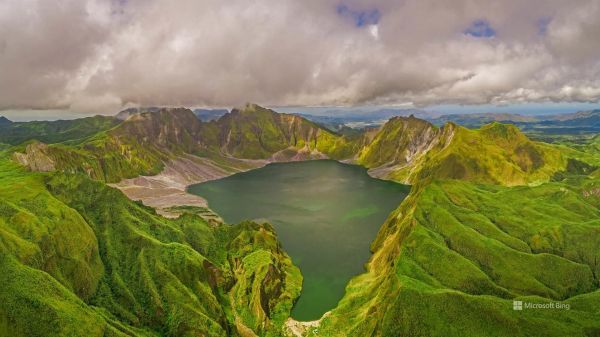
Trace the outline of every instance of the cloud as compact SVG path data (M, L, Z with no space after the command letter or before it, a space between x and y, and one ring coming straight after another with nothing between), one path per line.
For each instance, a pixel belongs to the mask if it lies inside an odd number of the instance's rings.
M0 3L0 108L67 108L95 112L112 112L128 105L234 106L250 101L268 105L436 104L449 103L469 104L556 101L597 102L600 98L600 20L600 3L596 0L542 0L493 2L413 0L396 1L278 0L253 1L183 0L176 2L165 0L58 0L51 3L41 0L5 0Z

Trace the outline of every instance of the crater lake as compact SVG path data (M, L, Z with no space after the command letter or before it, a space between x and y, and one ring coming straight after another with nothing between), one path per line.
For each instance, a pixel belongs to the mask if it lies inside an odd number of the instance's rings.
M334 308L342 297L347 284L352 277L364 272L364 265L371 256L370 245L389 214L398 207L410 190L409 186L373 178L368 175L366 169L359 166L344 164L331 160L317 160L313 161L269 164L265 167L237 174L221 179L189 186L188 192L206 198L211 209L217 213L228 223L236 223L246 220L268 221L272 224L283 247L300 269L304 279L301 294L292 311L292 317L297 320L306 321L319 319L325 312Z

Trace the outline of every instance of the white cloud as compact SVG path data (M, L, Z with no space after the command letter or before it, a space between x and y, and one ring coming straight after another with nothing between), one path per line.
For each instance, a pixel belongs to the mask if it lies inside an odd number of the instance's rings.
M376 24L374 25L369 25L368 28L371 35L377 40L379 39L379 32L378 25Z
M51 3L41 0L4 0L0 5L0 108L42 108L69 107L97 112L117 109L125 105L202 105L233 106L249 101L271 105L336 105L370 103L401 104L407 102L418 104L449 103L501 103L551 100L558 101L597 101L600 97L600 1L516 0L493 2L413 0L345 1L344 16L338 12L339 1L328 0L202 1L137 0L121 1L95 0L61 0ZM497 34L491 39L480 39L462 34L475 20L485 20ZM548 23L542 35L537 25L543 17ZM372 14L363 26L361 12Z

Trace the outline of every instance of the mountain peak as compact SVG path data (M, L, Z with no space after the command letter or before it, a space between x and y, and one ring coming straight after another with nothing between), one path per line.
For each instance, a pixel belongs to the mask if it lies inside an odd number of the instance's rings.
M413 115L409 115L411 116L395 116L389 119L384 125L385 128L385 125L391 126L392 125L396 125L400 123L407 126L420 128L429 127L433 125L429 122L425 120L418 118Z
M241 107L232 109L230 113L224 114L220 119L225 120L240 118L248 119L265 118L273 118L278 115L283 115L285 114L280 114L272 110L263 107L253 103L248 103Z
M146 112L154 112L159 110L162 108L156 107L135 107L131 108L128 108L119 112L114 117L120 120L125 120L131 116L134 115L140 114Z
M249 114L259 112L271 111L271 110L254 103L246 103L243 107L239 108L235 108L231 111L237 111L243 114Z
M179 107L166 107L162 108L153 108L138 112L130 116L125 122L132 122L146 120L153 120L157 122L163 123L167 123L176 119L186 119L192 118L198 120L194 114L190 109Z
M245 104L244 109L247 110L252 110L265 109L264 107L260 106L257 104L248 102L248 103Z
M159 108L160 109L135 114L130 117L121 124L115 129L111 133L118 136L135 137L139 143L146 144L151 144L163 148L167 148L171 150L182 150L185 152L193 152L196 147L200 142L197 136L200 132L203 123L196 117L192 111L186 108Z
M5 117L4 116L0 116L0 125L5 125L12 124L13 122Z
M480 131L485 135L491 138L498 138L510 140L521 140L525 137L519 129L519 128L514 125L497 122L493 122L485 125L480 128Z
M121 111L115 115L115 119L116 118L120 120L125 120L132 116L137 116L145 114L164 113L170 114L183 113L185 110L185 114L194 112L184 107L135 107L133 108L129 108Z

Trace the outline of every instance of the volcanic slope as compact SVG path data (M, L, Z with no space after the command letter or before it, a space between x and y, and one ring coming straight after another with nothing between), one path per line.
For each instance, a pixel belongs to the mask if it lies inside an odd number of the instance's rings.
M155 333L162 322L177 322L191 329L202 327L239 335L281 333L280 327L298 290L299 278L284 253L279 250L270 228L256 225L242 232L249 241L228 241L216 245L202 240L209 234L182 240L172 233L165 240L163 231L184 221L198 222L203 234L230 230L215 228L188 214L177 220L166 220L154 214L153 210L128 200L102 183L158 173L181 156L198 156L234 171L248 169L269 161L298 160L326 157L353 162L369 167L371 175L412 184L411 193L387 219L372 246L373 254L365 273L352 280L341 303L318 323L318 336L596 336L600 334L599 256L600 234L598 153L593 145L571 148L530 141L514 126L494 123L472 130L451 123L439 128L413 117L395 117L379 129L371 129L351 138L338 135L296 116L281 114L251 104L208 123L199 122L188 109L166 109L133 115L114 128L100 132L77 144L55 144L27 143L9 149L13 159L39 173L27 172L6 158L4 178L29 180L6 190L2 201L26 212L14 213L9 206L2 227L13 264L46 273L48 282L57 282L81 306L91 306L110 327L118 325L134 334ZM214 312L188 305L211 319L199 324L194 316L171 316L173 320L159 321L166 312L164 295L166 278L156 276L153 287L139 286L146 277L164 271L182 278L199 272L189 265L173 273L171 260L142 264L148 253L127 241L129 245L106 244L105 254L100 243L124 238L95 234L102 268L92 263L70 266L64 270L92 275L118 271L120 276L111 278L110 297L136 299L141 297L136 291L159 293L131 306L89 302L98 296L93 283L70 281L69 273L45 271L40 261L64 255L71 264L82 259L98 260L92 251L79 258L74 252L34 255L36 245L24 244L31 239L8 225L19 219L44 215L44 206L22 206L10 191L22 186L35 189L24 202L35 199L32 195L45 195L68 208L51 217L77 212L94 232L132 222L147 244L159 241L170 247L188 244L230 279L228 286L218 287ZM570 306L570 310L513 310L512 300L546 303L559 301ZM119 268L108 270L102 254L134 256L123 261L139 279L122 276ZM33 305L18 305L32 312L3 315L6 329L26 326L17 324L41 312ZM107 192L106 205L89 209L92 197ZM23 296L32 293L13 285L3 296ZM261 277L287 280L262 290ZM261 304L268 299L280 304L281 311ZM267 233L270 240L258 239L253 233ZM230 258L228 254L243 256L241 261ZM83 293L72 285L85 284ZM30 233L41 225L32 222ZM124 211L112 201L128 206ZM245 272L259 266L261 272ZM22 333L35 334L35 327Z
M157 215L154 210L129 200L119 191L80 174L50 173L28 173L3 154L0 161L0 252L0 336L179 336L280 335L283 322L288 316L301 285L300 273L280 247L271 227L250 222L229 226L212 226L196 215L186 214L173 221Z

